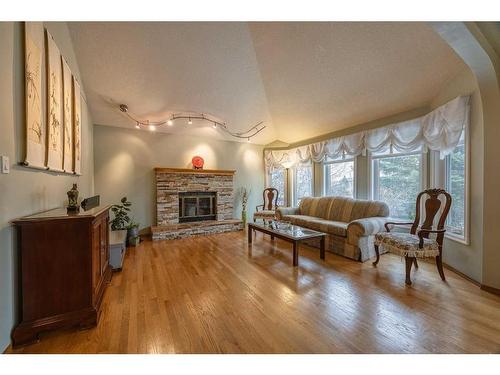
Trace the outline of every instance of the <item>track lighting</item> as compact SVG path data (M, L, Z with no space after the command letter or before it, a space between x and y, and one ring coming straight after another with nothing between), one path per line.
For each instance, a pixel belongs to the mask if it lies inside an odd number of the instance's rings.
M157 121L141 120L136 117L133 113L130 113L128 106L125 104L121 104L117 107L123 114L136 123L135 127L140 130L143 126L147 127L150 131L155 131L157 126L165 125L172 126L175 119L187 119L187 125L193 125L193 119L211 122L214 129L218 128L222 131L238 139L247 139L247 143L251 141L249 140L267 127L260 122L243 132L233 132L229 130L225 122L220 121L211 116L201 113L192 112L172 114L169 119Z

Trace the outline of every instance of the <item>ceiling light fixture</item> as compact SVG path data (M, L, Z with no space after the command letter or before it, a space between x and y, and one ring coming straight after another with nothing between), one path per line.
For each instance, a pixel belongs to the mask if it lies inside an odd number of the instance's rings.
M140 125L139 122L136 122L135 128L138 129L140 129Z
M172 126L175 119L186 119L188 120L187 124L191 125L193 123L192 119L207 121L212 123L213 128L218 128L229 135L236 138L245 139L250 142L251 138L255 136L266 128L262 121L251 127L247 131L241 132L233 132L229 130L225 122L222 122L217 120L211 116L208 116L202 113L197 113L191 112L174 114L167 120L157 121L153 122L148 120L140 120L134 115L129 112L128 106L124 104L119 104L119 110L136 123L136 127L140 128L140 125L148 126L151 131L156 130L156 127L164 125Z

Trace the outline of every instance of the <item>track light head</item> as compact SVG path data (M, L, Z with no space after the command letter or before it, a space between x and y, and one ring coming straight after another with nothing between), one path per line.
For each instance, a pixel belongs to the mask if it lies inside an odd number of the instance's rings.
M155 131L156 129L157 128L153 125L149 125L149 130L151 131Z
M120 111L126 113L128 112L128 106L124 104L120 104L119 107Z
M190 117L188 119L188 124L191 125L192 125L193 122L192 121Z
M170 118L167 122L168 127L169 126L172 126L173 124L173 122Z

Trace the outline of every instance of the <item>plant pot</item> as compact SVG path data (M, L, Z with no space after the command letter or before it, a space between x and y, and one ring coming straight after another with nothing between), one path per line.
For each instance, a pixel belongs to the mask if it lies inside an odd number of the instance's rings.
M139 228L136 226L135 226L127 229L127 242L129 246L134 246L136 245L131 245L132 242L134 242L134 240L139 238Z

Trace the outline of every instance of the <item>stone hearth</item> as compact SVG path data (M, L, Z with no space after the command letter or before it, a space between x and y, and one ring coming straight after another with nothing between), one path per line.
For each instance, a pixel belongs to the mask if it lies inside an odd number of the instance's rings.
M181 238L196 235L210 234L242 230L242 221L233 219L234 192L233 183L234 170L204 170L169 168L155 168L156 186L156 201L157 225L152 228L153 240ZM216 220L193 222L179 223L179 193L186 192L216 192Z

